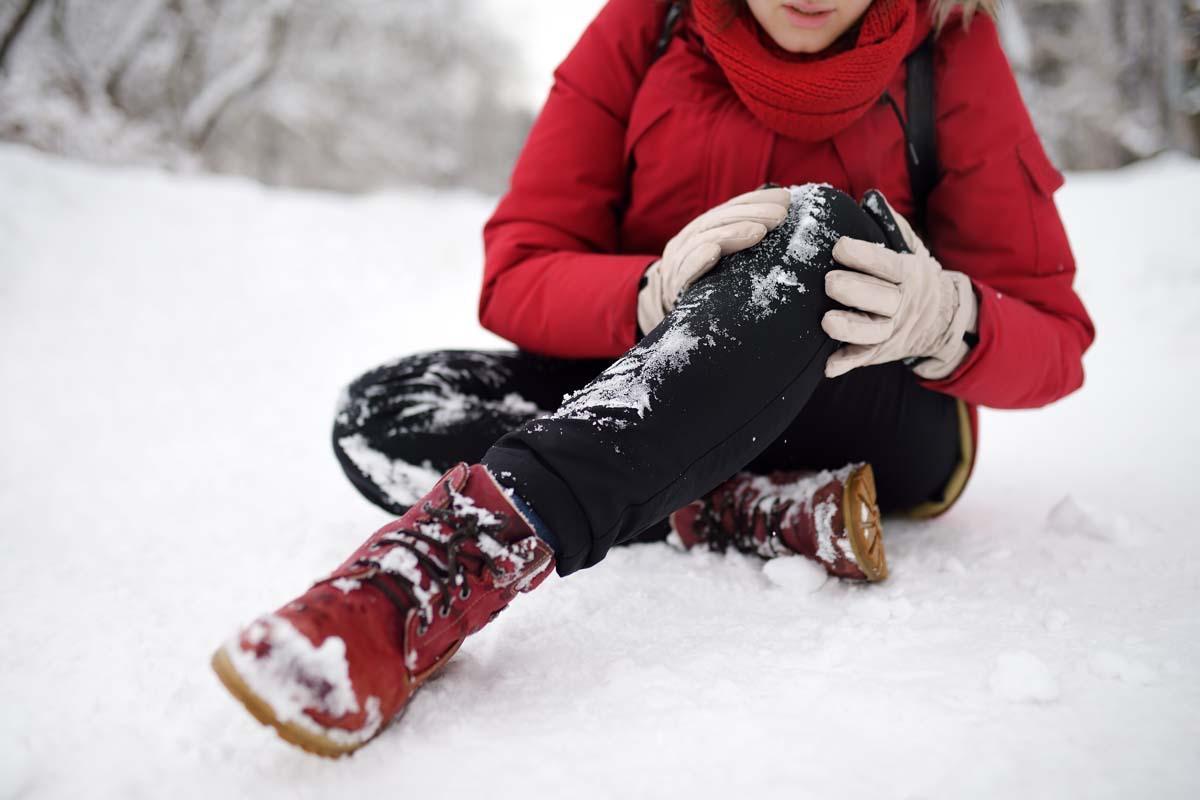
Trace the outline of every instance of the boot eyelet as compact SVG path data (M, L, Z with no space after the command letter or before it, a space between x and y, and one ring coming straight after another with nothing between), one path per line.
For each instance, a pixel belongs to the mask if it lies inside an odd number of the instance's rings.
M429 626L423 622L418 625L416 632L418 636L423 636L427 633Z
M439 617L444 618L448 617L450 613L450 609L445 606L439 606L438 613Z
M459 593L460 599L464 600L468 599L471 595L471 589L469 585L464 584L462 588Z

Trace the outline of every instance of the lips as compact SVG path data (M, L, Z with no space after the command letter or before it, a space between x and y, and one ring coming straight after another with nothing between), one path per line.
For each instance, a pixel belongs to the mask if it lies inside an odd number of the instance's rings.
M816 3L804 2L790 2L783 5L784 10L788 17L789 21L794 27L810 29L819 28L826 24L833 15L836 9Z

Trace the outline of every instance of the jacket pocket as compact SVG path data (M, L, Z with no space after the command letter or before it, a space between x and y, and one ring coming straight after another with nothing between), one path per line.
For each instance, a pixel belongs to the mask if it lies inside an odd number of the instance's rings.
M637 145L648 132L656 125L663 120L670 111L670 106L660 105L648 108L649 103L643 103L634 105L626 132L624 147L624 159L627 169L630 165Z
M1046 154L1039 138L1035 135L1020 142L1017 147L1018 156L1035 187L1045 197L1051 197L1064 183L1064 177L1053 165Z
M1063 175L1053 166L1037 136L1033 135L1020 142L1017 146L1018 158L1033 190L1028 193L1030 218L1035 242L1035 271L1040 275L1074 272L1074 262L1065 230L1053 198L1054 193L1064 184Z

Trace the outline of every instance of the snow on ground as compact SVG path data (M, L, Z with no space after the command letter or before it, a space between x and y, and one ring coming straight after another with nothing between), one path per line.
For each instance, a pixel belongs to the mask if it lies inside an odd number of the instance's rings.
M473 321L486 197L416 192L357 198L269 191L236 179L187 178L74 164L0 146L0 677L0 798L615 796L914 798L1197 797L1200 793L1200 512L1196 350L1200 345L1200 165L1172 157L1119 173L1074 177L1060 196L1082 267L1081 287L1100 325L1085 391L1044 412L985 414L980 467L963 502L936 523L887 522L892 577L882 586L858 587L739 556L680 555L659 544L616 551L601 565L526 596L463 650L394 728L352 759L328 763L287 747L226 696L206 664L211 651L236 626L298 593L386 519L345 483L329 449L328 427L340 385L377 361L423 348L496 344Z

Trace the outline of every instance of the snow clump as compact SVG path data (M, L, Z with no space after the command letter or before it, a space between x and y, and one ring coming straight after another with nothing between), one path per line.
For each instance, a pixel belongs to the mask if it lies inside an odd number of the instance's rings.
M763 574L773 585L791 591L805 593L813 593L821 589L829 579L825 569L820 563L801 556L782 556L766 561L763 566Z
M988 679L988 686L994 694L1012 703L1050 703L1056 701L1060 694L1059 684L1054 674L1041 658L1027 651L1007 651L999 654L993 670Z

